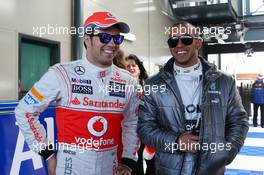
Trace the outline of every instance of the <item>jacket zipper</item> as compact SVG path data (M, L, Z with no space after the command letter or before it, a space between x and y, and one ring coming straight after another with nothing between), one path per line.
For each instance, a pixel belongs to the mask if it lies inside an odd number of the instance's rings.
M208 89L209 85L211 82L216 80L219 76L215 77L215 78L210 80L210 79L205 83L202 94L202 105L201 109L202 113L201 126L200 133L202 133L204 129L204 114L203 116L204 112L203 113L204 109L206 96L203 94L206 94L206 92ZM201 159L201 151L203 150L199 151L197 157L198 157L196 162L195 173L197 175L200 169ZM202 144L203 142L203 136L201 136L201 141L199 138L199 142L200 140Z
M206 82L206 83L203 89L202 100L202 105L201 109L202 115L200 129L200 134L199 133L200 136L199 137L201 137L201 141L200 138L199 139L200 143L203 143L203 136L200 135L202 133L203 133L204 127L204 112L202 111L204 111L203 107L204 109L205 99L205 95L204 95L209 85L210 81ZM200 169L201 159L201 151L202 151L201 149L198 153L197 158L195 165L195 174L197 175Z

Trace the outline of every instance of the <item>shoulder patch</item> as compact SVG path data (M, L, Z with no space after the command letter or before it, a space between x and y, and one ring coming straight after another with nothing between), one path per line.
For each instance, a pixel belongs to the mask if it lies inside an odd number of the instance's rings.
M26 94L25 98L24 96L24 100L28 105L37 104L38 104L38 101L29 94Z
M33 87L31 88L31 92L39 101L43 101L45 98L44 96L35 89L35 87Z

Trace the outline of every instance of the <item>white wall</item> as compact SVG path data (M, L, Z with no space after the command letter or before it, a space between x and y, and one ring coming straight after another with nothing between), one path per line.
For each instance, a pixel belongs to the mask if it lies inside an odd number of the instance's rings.
M110 12L119 19L124 21L128 23L131 29L132 34L136 35L136 41L132 42L127 41L122 45L122 49L128 54L132 53L137 55L141 59L144 61L144 64L149 74L155 73L158 69L156 64L161 64L167 61L167 59L160 59L164 56L170 55L169 50L166 43L168 36L165 35L165 26L167 27L171 25L172 23L165 15L161 13L160 9L160 5L158 0L149 0L149 5L147 0L111 0L111 4L109 0L84 0L84 20L95 11L108 11Z
M0 100L14 100L18 98L18 43L18 37L19 33L30 35L40 36L36 33L34 33L34 27L49 26L55 26L70 27L71 21L71 1L59 0L54 1L52 0L28 0L24 1L14 0L0 0L0 68L1 72L0 77ZM149 5L147 0L132 0L128 1L122 0L84 0L84 21L88 15L89 15L96 11L102 10L111 12L117 17L130 24L131 32L136 35L137 40L133 42L125 41L122 47L127 55L131 53L135 54L144 61L144 64L149 74L153 74L159 70L156 64L162 64L167 61L170 54L166 42L168 36L165 35L165 26L168 27L173 23L164 15L160 12L160 5L158 0L149 0ZM63 34L45 34L40 37L47 39L61 42L61 62L69 61L71 57L71 36Z
M71 1L59 0L53 1L55 0L0 0L0 68L1 72L0 77L0 100L14 100L18 98L18 43L18 34L20 33L29 35L33 35L34 31L33 27L48 26L48 24L54 26L56 25L61 26L70 27L71 21ZM46 34L41 37L43 38L61 42L61 62L69 61L71 56L71 40L70 35L50 35ZM38 36L36 33L34 35Z

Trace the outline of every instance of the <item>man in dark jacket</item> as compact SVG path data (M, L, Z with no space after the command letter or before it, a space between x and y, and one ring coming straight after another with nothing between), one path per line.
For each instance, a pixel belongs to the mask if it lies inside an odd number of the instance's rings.
M261 76L259 76L257 80L254 83L251 90L251 102L252 102L254 107L253 122L254 127L257 127L258 124L257 123L258 110L260 107L261 113L261 127L264 128L264 86L263 77Z
M224 174L225 166L233 161L243 144L248 130L248 117L243 107L233 78L216 69L215 65L208 62L198 56L198 50L201 48L203 40L199 36L193 25L186 22L180 22L173 25L168 43L172 57L160 72L146 81L144 94L143 101L139 108L139 113L138 134L143 143L157 150L155 155L156 171L157 175L220 175Z

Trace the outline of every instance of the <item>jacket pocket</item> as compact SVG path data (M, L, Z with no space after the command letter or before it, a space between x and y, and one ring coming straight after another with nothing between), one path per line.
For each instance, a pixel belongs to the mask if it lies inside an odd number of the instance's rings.
M218 169L220 169L224 167L233 161L234 157L235 157L237 152L235 148L231 147L231 145L225 141L221 142L223 143L219 142L216 145L216 152L210 152L209 155L210 155L209 162L209 168ZM220 143L223 146L219 147ZM222 140L224 140L223 138Z
M215 154L211 153L212 155L212 161L217 162L224 162L224 165L227 165L231 163L234 159L238 152L238 150L234 147L233 147L231 143L226 142L225 138L221 137L220 136L220 141L218 142L218 146L221 144L222 145L224 145L224 147L216 147L219 149L214 153Z
M159 175L180 175L181 174L181 170L179 169L172 169L164 167L158 166L156 164L157 169L156 167L156 174Z
M201 163L199 167L199 172L198 170L197 175L224 175L225 167L226 156L226 152L222 152L222 155L220 152L216 153L212 153L209 151L202 151L201 158Z
M155 159L157 167L158 169L158 167L167 169L178 170L180 171L181 169L184 157L182 153L179 153L173 154L161 152L157 152L155 155Z

